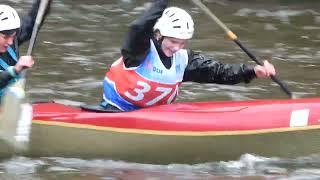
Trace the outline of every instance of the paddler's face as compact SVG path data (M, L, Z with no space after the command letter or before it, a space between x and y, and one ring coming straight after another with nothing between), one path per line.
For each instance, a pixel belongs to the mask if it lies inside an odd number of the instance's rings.
M183 39L179 39L171 37L164 37L164 38L161 45L162 49L162 50L167 57L172 57L174 53L175 53L181 49L186 45L187 41L188 40Z
M12 33L14 34L8 35L4 34L0 32L0 53L2 53L6 52L8 47L13 44L14 39L16 35L16 32Z

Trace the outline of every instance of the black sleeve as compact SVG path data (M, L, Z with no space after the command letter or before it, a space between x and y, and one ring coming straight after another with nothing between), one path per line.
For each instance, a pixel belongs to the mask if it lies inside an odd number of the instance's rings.
M121 51L122 56L123 56L126 67L134 67L139 65L144 59L148 52L150 47L150 40L153 36L153 27L156 22L158 18L160 18L164 10L168 5L168 0L155 0L151 7L138 19L131 23L129 27L129 30L124 41Z
M1 71L0 74L0 89L5 88L8 84L11 79L13 79L13 77L8 73L10 72L5 71Z
M189 81L201 83L206 83L229 84L236 84L242 82L249 83L252 79L256 77L253 67L248 65L242 64L224 64L220 62L213 60L208 59L199 53L193 52L192 50L188 50L189 61L187 66L185 70L183 81Z
M31 37L33 29L33 28L36 18L40 3L41 0L37 0L33 3L32 7L27 16L24 16L21 21L21 27L17 35L18 46L19 45L23 43L23 42L28 41ZM45 18L48 14L50 9L51 3L52 0L49 0L47 9L46 9L44 17L41 23L41 25L42 25Z

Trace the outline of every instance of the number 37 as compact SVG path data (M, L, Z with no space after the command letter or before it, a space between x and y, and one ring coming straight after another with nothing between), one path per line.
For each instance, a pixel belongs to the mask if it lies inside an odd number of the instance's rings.
M160 92L160 95L149 101L144 105L149 106L150 106L155 104L160 101L169 94L172 93L167 101L167 104L171 103L176 94L177 86L176 87L174 90L171 88L161 87L157 87L155 91ZM140 87L133 90L136 94L137 95L132 95L130 92L126 91L125 94L128 98L134 101L140 101L144 99L144 94L150 91L151 90L151 86L147 83L140 81L138 81L137 84Z

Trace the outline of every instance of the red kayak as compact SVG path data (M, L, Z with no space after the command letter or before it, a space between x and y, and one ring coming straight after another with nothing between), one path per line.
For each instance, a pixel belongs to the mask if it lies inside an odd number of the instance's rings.
M90 158L103 157L119 160L158 163L195 163L222 160L238 159L243 153L253 153L266 156L283 156L287 157L305 155L318 152L320 127L320 99L298 99L296 100L266 100L219 102L184 103L159 106L130 112L110 113L100 113L55 103L41 103L33 105L34 113L32 130L30 155L37 156L53 156L86 157Z
M214 131L218 133L223 133L233 131L259 131L257 130L267 131L271 129L296 127L297 126L311 126L320 125L320 99L301 99L297 100L264 100L248 101L216 102L184 103L177 104L158 106L130 112L112 113L98 113L73 107L55 103L49 103L33 104L35 121L45 123L65 123L70 125L93 126L99 128L119 128L128 131L159 131L164 134L178 133L186 133L195 134Z
M30 145L29 156L53 156L95 158L106 158L138 162L162 163L196 163L213 161L238 159L242 154L251 153L267 156L295 157L319 152L320 143L319 139L320 129L320 98L312 99L280 100L261 100L217 102L182 103L152 107L130 112L106 113L98 113L90 110L53 103L41 103L32 105L34 113Z

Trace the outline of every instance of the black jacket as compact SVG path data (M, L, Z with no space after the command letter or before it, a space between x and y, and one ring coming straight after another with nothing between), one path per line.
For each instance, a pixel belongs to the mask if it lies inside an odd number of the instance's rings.
M1 89L7 86L10 80L14 78L14 77L10 75L8 71L4 71L0 72L0 87Z
M148 54L150 47L150 39L153 39L161 59L166 68L171 68L171 57L166 57L163 53L159 44L153 37L153 27L159 17L160 18L164 10L168 5L168 0L155 0L151 7L138 19L131 23L123 45L121 51L126 67L134 67L139 66ZM195 52L188 48L188 64L185 70L183 81L189 81L201 83L235 84L242 82L248 83L254 78L256 77L253 67L245 64L225 64L218 61L209 59L199 53Z

